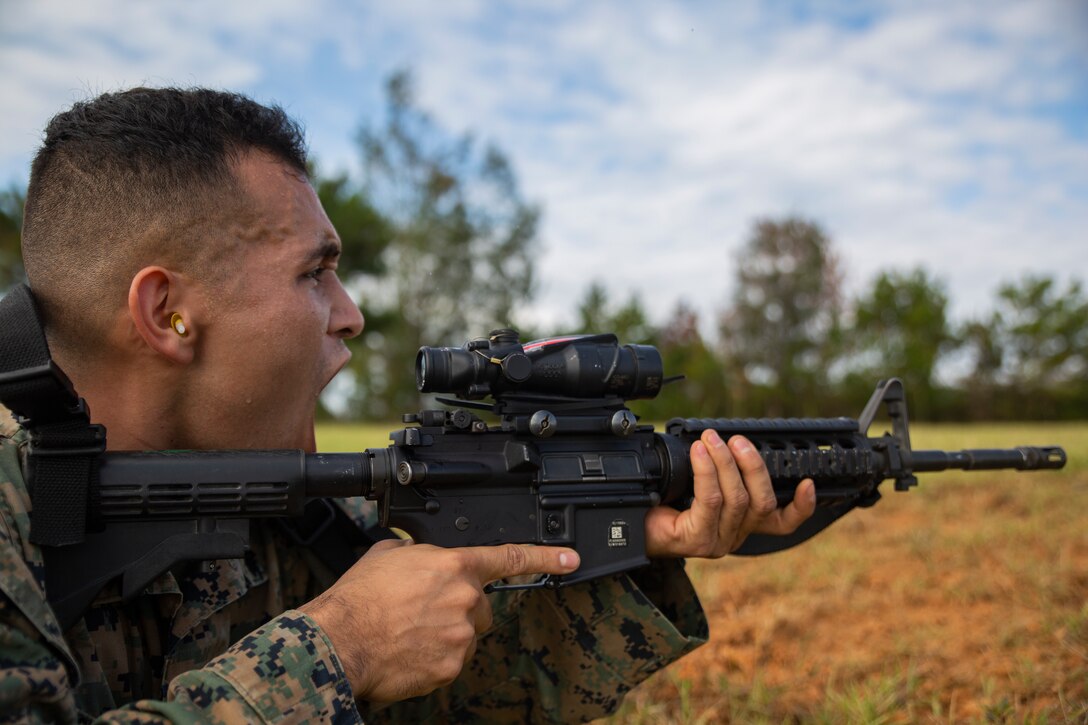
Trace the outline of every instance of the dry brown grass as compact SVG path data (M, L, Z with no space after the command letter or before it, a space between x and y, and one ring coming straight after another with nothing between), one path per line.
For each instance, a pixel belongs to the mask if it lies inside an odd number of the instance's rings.
M639 687L612 723L765 722L1083 722L1088 720L1088 445L1088 425L1026 426L923 427L914 434L916 448L1002 447L1018 443L1063 444L1071 454L1071 464L1064 472L930 474L910 493L885 492L885 500L872 509L856 511L812 541L792 551L753 559L735 558L720 562L691 562L689 568L711 623L711 643Z

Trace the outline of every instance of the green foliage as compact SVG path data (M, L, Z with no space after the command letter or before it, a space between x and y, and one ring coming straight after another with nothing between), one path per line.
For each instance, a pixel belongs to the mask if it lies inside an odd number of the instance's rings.
M366 274L376 275L383 272L383 253L392 240L394 229L386 218L345 174L332 177L324 177L314 174L314 188L327 214L339 234L342 245L342 252L339 264L341 276L347 279Z
M934 373L940 357L957 346L947 316L948 297L942 283L930 277L924 269L917 268L908 273L886 271L879 274L870 287L854 303L854 328L849 336L854 378L869 383L894 375L904 381L913 413L924 418L930 417L936 406L934 382Z
M819 388L826 384L826 371L834 357L841 315L841 275L828 238L814 222L793 218L757 220L746 246L736 256L736 286L731 306L725 314L721 328L726 358L744 385L742 406L747 410L776 415L787 409L808 408Z
M385 122L379 127L364 126L359 135L364 174L362 193L382 219L381 249L374 266L346 276L351 286L361 292L368 323L363 339L355 346L356 411L368 417L390 417L419 406L411 364L420 345L455 345L499 326L514 326L515 309L531 295L539 210L522 198L513 169L502 152L493 146L480 147L469 133L453 137L415 104L411 75L398 71L387 82Z
M998 290L995 306L988 318L967 323L962 333L973 355L974 366L966 382L977 391L971 400L977 417L1083 417L1088 407L1088 301L1079 281L1072 281L1062 290L1053 278L1029 275L1014 283L1003 284Z
M1032 278L1002 287L991 319L954 329L948 318L949 296L943 282L922 269L883 271L845 308L839 300L840 272L831 243L814 223L791 218L759 221L738 260L736 293L722 320L722 351L702 339L695 311L681 304L661 328L654 328L634 295L621 307L612 304L602 283L590 284L577 306L578 332L616 332L621 341L655 344L662 353L666 375L685 375L684 382L667 386L656 400L633 402L633 409L646 419L662 421L675 416L708 416L853 415L860 411L877 380L893 376L904 379L913 418L917 420L1082 419L1088 409L1088 366L1085 355L1088 332L1088 306L1078 282L1061 291L1051 278ZM943 387L936 379L940 364L964 345L973 356L976 368L960 388Z
M641 415L649 420L664 421L674 417L719 417L731 415L735 406L730 394L730 378L711 346L707 344L700 333L697 313L684 303L679 303L659 334L657 342L663 361L666 376L683 375L684 379L666 386L656 399L649 401L638 401L633 407Z
M607 291L599 281L594 281L587 289L583 298L577 308L577 328L566 332L583 334L590 333L611 332L616 334L621 344L657 344L658 330L651 324L637 296L632 294L626 303L618 308L609 303Z
M997 307L989 324L1008 352L1005 371L1011 383L1035 388L1081 380L1088 371L1088 304L1079 282L1071 282L1064 291L1060 291L1054 279L1047 277L1029 276L1017 283L1003 285L998 292Z
M726 381L720 361L700 333L698 315L691 307L682 302L678 304L671 318L660 329L651 324L637 296L633 295L622 306L611 305L605 287L598 281L588 286L577 308L578 323L576 329L564 332L585 333L614 332L621 344L648 344L656 346L661 354L665 376L683 375L685 379L666 385L656 399L632 401L632 409L646 420L663 421L671 417L722 416L732 407L726 389Z
M608 320L610 315L607 309L607 289L598 281L594 281L588 287L582 300L578 305L577 314L578 319L577 328L570 332L585 333L591 333L602 332L610 329Z

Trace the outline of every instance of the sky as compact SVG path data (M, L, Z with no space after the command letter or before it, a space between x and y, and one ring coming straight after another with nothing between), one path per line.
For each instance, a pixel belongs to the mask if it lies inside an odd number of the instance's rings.
M963 2L648 2L421 2L373 3L271 0L246 4L197 0L136 3L121 0L0 0L0 184L23 184L43 127L52 114L95 93L137 85L202 85L237 90L283 106L306 126L311 152L322 170L358 172L357 129L382 117L382 81L397 68L413 70L420 104L451 132L470 131L502 148L512 161L525 197L543 206L538 292L526 314L540 326L573 323L575 304L592 280L604 281L616 303L636 294L655 322L663 323L681 299L698 311L708 332L733 291L733 268L757 218L799 215L817 222L833 241L850 295L865 289L879 271L924 266L946 285L958 321L987 313L998 285L1032 273L1088 282L1088 5L1070 0Z

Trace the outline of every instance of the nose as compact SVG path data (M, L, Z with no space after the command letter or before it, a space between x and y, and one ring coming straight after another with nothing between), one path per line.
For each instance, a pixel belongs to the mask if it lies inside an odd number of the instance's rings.
M336 277L332 304L329 321L329 334L344 339L353 338L361 334L365 322L362 313L345 289L338 277Z

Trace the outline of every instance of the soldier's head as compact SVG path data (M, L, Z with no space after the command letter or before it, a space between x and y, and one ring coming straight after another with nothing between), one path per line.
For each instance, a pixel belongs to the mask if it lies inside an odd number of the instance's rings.
M340 243L308 181L302 129L278 107L266 107L238 94L205 89L137 88L78 103L52 119L33 164L24 215L23 258L31 288L40 302L51 350L76 383L128 359L139 372L148 368L187 405L231 419L232 408L247 408L250 417L310 416L317 392L348 359L342 340L359 332L363 321L333 272ZM276 399L267 390L296 384L302 378L300 401Z
M95 355L117 310L125 306L131 281L138 269L155 263L181 273L208 276L226 272L223 259L237 243L222 232L247 215L247 201L234 167L245 154L259 149L302 175L307 171L302 131L281 109L264 107L241 95L203 89L137 88L81 102L54 117L46 127L44 142L33 162L24 215L23 254L28 277L45 314L51 346L61 354Z

